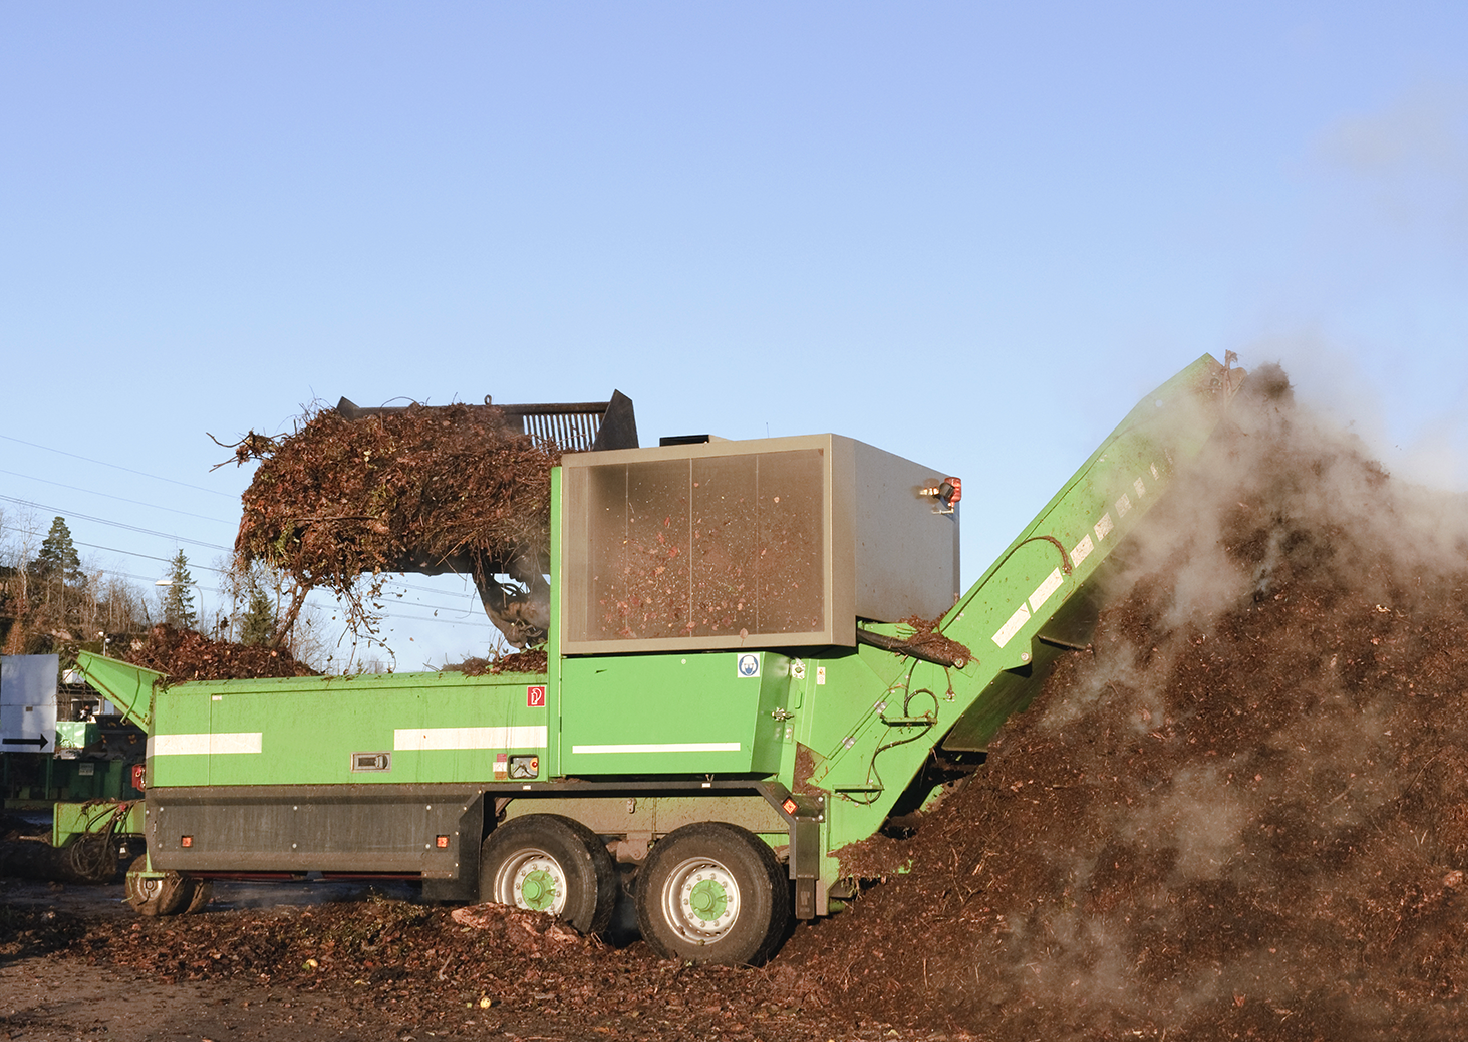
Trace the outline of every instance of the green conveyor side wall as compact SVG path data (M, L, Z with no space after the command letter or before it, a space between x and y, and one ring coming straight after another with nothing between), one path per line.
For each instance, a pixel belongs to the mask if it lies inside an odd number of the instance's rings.
M1035 658L1045 647L1037 640L1057 617L1086 594L1112 552L1166 490L1177 469L1195 457L1212 434L1244 372L1226 370L1206 354L1142 400L950 612L939 629L969 646L981 663L987 659L994 677L945 739L948 749L982 749L1010 712L1027 706L1039 683L1015 683L1044 677ZM1018 625L1006 640L1005 626Z
M128 720L147 733L151 733L153 722L153 698L159 682L165 678L165 674L106 657L89 651L79 651L77 661L77 668L87 679L90 684L116 706Z

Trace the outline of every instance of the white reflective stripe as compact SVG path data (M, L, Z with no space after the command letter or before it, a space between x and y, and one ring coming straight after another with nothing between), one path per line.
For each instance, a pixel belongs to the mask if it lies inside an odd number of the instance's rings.
M1093 527L1099 541L1104 540L1113 528L1113 523L1109 513L1104 515Z
M1077 567L1086 560L1094 548L1094 544L1088 534L1076 546L1071 553L1072 566Z
M1037 613L1041 607L1049 598L1063 584L1063 577L1060 569L1056 568L1036 590L1029 599L1029 607Z
M1131 503L1129 497L1123 495L1115 504L1117 512L1119 517L1124 517L1131 507Z
M1027 606L1022 604L1005 625L993 635L992 639L1000 648L1004 648L1013 637L1030 619L1030 612Z
M165 734L155 735L152 740L152 756L192 755L259 754L262 750L262 733L179 734Z
M542 726L399 729L394 730L394 751L413 751L541 749L547 746L547 727Z
M1138 478L1133 483L1133 487L1135 490L1139 499L1144 497L1146 493L1146 489L1142 479Z
M1152 476L1153 476L1154 480L1160 479L1159 472L1154 462L1149 468Z
M658 753L679 752L740 752L742 747L740 742L733 743L690 743L656 744L602 745L577 745L572 747L572 754Z

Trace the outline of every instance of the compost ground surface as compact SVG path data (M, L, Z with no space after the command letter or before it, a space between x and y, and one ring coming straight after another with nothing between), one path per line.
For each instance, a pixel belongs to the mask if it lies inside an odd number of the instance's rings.
M1468 512L1462 502L1392 481L1347 439L1291 408L1287 384L1278 379L1238 412L1235 428L1152 514L1117 575L1091 650L1064 657L1034 705L1004 729L981 770L929 812L910 839L876 841L863 860L892 870L839 916L800 928L764 968L697 968L657 959L640 941L621 946L581 937L544 919L485 906L455 912L386 898L279 908L227 907L164 922L10 902L0 919L0 1028L24 1037L395 1038L415 1037L834 1039L878 1038L1276 1040L1451 1039L1468 1036L1462 989L1468 978L1468 713ZM158 1034L125 1034L155 1017Z

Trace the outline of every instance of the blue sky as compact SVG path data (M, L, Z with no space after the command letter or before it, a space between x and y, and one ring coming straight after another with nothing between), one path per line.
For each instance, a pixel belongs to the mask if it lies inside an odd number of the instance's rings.
M0 407L0 499L6 524L63 513L94 566L150 578L181 545L195 565L212 565L231 543L248 470L209 468L229 456L206 437L281 432L312 401L591 400L619 388L635 400L643 440L692 431L742 438L829 431L854 437L964 477L964 578L972 581L1141 395L1203 352L1285 364L1305 398L1358 429L1393 472L1455 489L1468 484L1468 6L1450 3L616 4L8 4L0 8L0 337L7 392ZM415 577L391 631L400 669L483 650L491 633L458 583Z

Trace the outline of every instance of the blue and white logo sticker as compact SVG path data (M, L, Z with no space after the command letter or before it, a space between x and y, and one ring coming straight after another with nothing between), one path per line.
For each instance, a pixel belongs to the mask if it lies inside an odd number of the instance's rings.
M755 653L743 653L738 655L737 664L738 676L746 678L756 678L760 676L761 668L760 656Z

